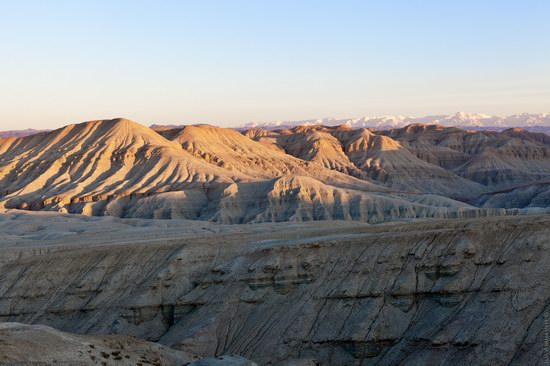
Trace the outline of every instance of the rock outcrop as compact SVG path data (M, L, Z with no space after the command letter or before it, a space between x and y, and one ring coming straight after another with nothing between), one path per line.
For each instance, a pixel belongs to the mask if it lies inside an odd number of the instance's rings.
M124 366L147 365L158 365L177 366L186 365L196 361L199 357L195 356L154 343L127 336L90 336L70 334L56 330L50 327L37 325L28 325L17 323L0 323L0 365L30 365L34 364L49 365L119 365Z
M377 365L450 364L507 364L522 365L539 364L545 355L545 321L550 311L550 283L546 280L550 257L550 219L547 215L467 220L428 221L374 225L344 223L259 226L237 232L237 227L218 227L219 232L189 238L186 231L182 237L162 238L162 231L150 226L148 231L157 238L131 244L100 236L101 245L80 245L55 247L56 240L12 239L1 252L8 260L0 265L0 321L48 325L64 331L86 334L116 334L134 336L201 357L214 357L233 354L253 360L259 364L300 364ZM62 240L78 243L80 233Z

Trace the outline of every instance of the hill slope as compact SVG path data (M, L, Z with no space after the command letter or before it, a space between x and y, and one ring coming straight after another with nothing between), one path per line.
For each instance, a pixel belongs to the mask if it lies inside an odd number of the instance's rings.
M491 189L501 189L523 184L550 177L550 136L536 133L529 133L521 129L510 129L499 133L482 131L482 132L467 131L456 128L447 128L439 126L412 125L404 128L386 131L382 133L400 142L420 158L430 163L439 165L467 179L484 185Z
M269 138L265 138L266 134L245 132L253 138L264 144L275 144L288 153L301 159L315 162L328 168L362 178L400 191L436 194L451 198L466 200L476 197L485 192L486 188L479 184L465 179L450 171L419 158L406 148L398 141L384 135L375 133L363 128L356 130L341 127L331 128L320 126L298 127L291 130L268 132ZM417 183L422 180L422 184Z
M502 132L471 132L434 126L410 126L403 129L378 132L341 126L335 127L315 126L276 131L251 130L242 134L234 130L204 125L153 130L126 119L115 119L81 123L27 137L0 139L0 207L122 217L198 219L224 223L341 219L372 222L423 217L468 217L513 213L500 208L521 208L486 202L493 192L518 187L550 178L549 141L543 135L514 130ZM544 199L538 198L520 207L547 207Z
M2 198L6 207L29 209L54 209L69 206L77 212L90 213L109 211L109 204L128 198L190 188L205 183L230 184L236 180L249 178L237 175L231 177L223 170L209 165L185 152L176 144L168 141L153 131L129 120L115 119L116 120L95 121L69 126L50 132L23 138L0 141L0 183Z

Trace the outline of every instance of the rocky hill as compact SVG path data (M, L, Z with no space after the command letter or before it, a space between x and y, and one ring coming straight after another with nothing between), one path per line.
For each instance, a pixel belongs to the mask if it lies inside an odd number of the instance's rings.
M343 126L301 126L288 130L265 131L256 129L243 132L206 125L152 129L125 119L86 122L26 137L0 139L0 207L37 211L43 210L91 215L144 218L179 218L228 223L241 223L338 219L377 222L397 219L467 217L515 214L522 210L549 207L544 191L550 176L550 141L547 135L511 129L500 132L477 132L436 125L411 125L403 128L379 131ZM501 193L517 189L534 193L516 205L508 201L504 205Z

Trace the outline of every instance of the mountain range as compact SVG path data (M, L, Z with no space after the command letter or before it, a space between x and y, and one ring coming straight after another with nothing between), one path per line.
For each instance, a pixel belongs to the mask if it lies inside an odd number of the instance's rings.
M401 219L438 217L443 218L499 215L545 209L550 206L550 136L513 128L500 132L466 130L438 125L410 125L404 128L376 131L343 125L337 127L318 125L271 131L256 128L242 132L236 130L205 125L152 129L126 119L119 118L81 123L29 136L0 138L0 207L30 210L46 210L100 216L197 219L223 223L240 223L337 219L373 222Z
M268 130L285 129L301 126L321 125L330 126L346 125L352 128L390 129L404 127L411 124L437 124L448 127L457 127L472 130L483 130L500 131L510 128L522 128L530 132L538 132L550 134L550 113L524 113L501 117L475 113L459 112L451 115L434 115L422 117L400 116L368 116L357 118L329 118L264 122L251 122L238 125L234 128L240 131L245 131L250 129L259 128ZM23 137L50 130L25 129L27 130L16 130L0 131L0 138L13 137ZM184 125L169 124L171 125L151 124L151 128L157 130L165 130L184 127Z
M346 119L329 118L293 121L283 121L256 123L248 123L238 126L239 129L243 129L260 128L268 130L290 128L302 125L321 125L330 126L347 125L352 128L367 128L384 129L404 127L411 124L437 124L449 127L459 127L468 129L483 130L501 130L516 127L524 128L533 132L550 132L550 113L531 114L527 113L511 115L504 117L473 113L461 112L450 115L436 115L421 117L399 116L370 116Z

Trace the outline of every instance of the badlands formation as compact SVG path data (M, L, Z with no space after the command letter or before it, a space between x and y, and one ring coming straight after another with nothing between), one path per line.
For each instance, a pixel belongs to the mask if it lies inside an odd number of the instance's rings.
M511 129L500 132L474 132L435 125L412 125L397 129L377 131L347 127L303 126L287 130L249 130L244 132L207 125L151 129L125 119L116 119L82 123L25 137L0 138L0 207L33 211L44 210L98 216L105 215L130 218L187 219L217 222L222 224L324 220L350 220L374 223L383 221L419 218L458 218L516 214L547 209L550 201L550 139L548 135Z
M10 210L0 216L0 322L0 364L25 364L32 361L69 365L183 365L194 362L201 365L264 365L542 365L548 354L548 318L550 314L550 283L547 276L550 265L550 216L536 215L445 220L433 219L404 223L369 224L347 221L237 225L222 225L199 221L128 219Z
M550 304L550 208L550 136L517 129L492 132L419 124L381 131L347 126L298 126L290 129L237 131L207 125L152 129L124 119L85 122L30 136L0 138L0 364L119 365L424 365L436 364L539 365L548 359Z

